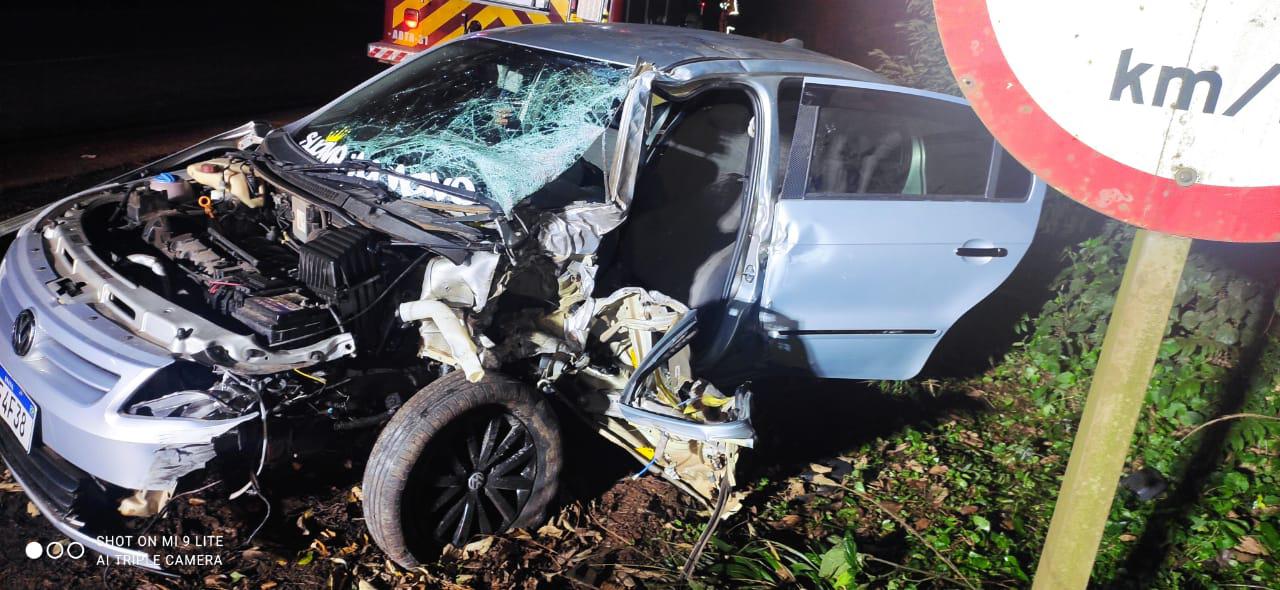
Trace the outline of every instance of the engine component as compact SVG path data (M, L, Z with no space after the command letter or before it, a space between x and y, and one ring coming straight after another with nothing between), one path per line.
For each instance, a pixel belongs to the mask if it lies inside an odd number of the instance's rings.
M376 235L372 231L359 227L344 227L323 230L299 249L298 279L318 296L333 306L341 317L348 318L361 314L346 328L355 335L358 345L367 346L376 341L379 336L375 333L379 320L386 315L366 310L381 293L384 281L378 264Z
M248 174L251 174L251 167L248 163L240 162L233 164L228 158L218 158L202 162L191 164L186 170L189 176L197 182L212 189L228 193L233 196L241 203L248 207L255 208L264 206L264 197L252 194L248 180Z
M233 260L229 260L213 249L203 239L191 234L183 234L164 241L164 250L175 261L188 261L205 274L218 279L224 278L233 270L241 270L240 266ZM161 242L158 238L152 243Z
M133 227L141 225L156 217L157 213L173 210L169 203L168 193L162 191L144 187L140 187L131 191L126 198L125 209L126 217Z
M292 210L292 233L297 240L304 243L310 241L315 234L325 227L324 213L318 208L301 199L295 198L291 200Z
M193 188L189 182L181 179L169 172L165 172L153 177L150 181L149 186L151 190L165 192L169 200L176 201L184 201L190 199L194 194Z
M243 323L256 333L264 337L271 347L287 341L298 344L310 335L322 335L326 329L333 325L333 316L322 307L308 306L306 298L296 292L269 297L252 296L243 298L239 305L232 308L230 315Z

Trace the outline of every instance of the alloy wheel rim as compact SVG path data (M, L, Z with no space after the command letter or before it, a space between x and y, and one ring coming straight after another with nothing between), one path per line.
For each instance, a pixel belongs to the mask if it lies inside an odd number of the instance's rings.
M426 493L424 497L429 535L436 542L460 547L476 535L495 533L509 528L522 513L535 484L537 450L528 429L515 417L505 412L486 412L463 417L448 434L428 451L436 454L421 474Z

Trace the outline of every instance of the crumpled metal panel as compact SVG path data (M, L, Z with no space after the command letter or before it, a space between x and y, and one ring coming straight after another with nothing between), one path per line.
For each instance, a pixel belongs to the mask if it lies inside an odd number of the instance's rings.
M549 217L539 228L538 234L541 247L556 263L561 263L574 256L583 256L595 253L604 235L618 227L625 219L623 211L612 203L582 203L568 206L562 214Z

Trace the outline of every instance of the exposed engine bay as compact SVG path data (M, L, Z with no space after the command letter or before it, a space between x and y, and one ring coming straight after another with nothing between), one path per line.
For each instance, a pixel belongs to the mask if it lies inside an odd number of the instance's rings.
M482 206L443 202L382 204L361 218L301 190L336 186L377 204L377 192L348 170L328 172L323 184L268 162L258 152L236 151L111 187L67 205L64 214L40 227L63 281L61 298L91 298L101 313L179 359L136 394L123 411L131 415L223 420L226 433L202 445L186 445L170 462L155 468L145 488L120 491L119 516L136 517L156 515L189 474L217 466L223 478L251 487L264 465L339 443L345 432L374 429L384 424L417 390L448 372L459 371L474 383L492 371L519 379L565 401L569 409L647 466L725 515L738 505L729 493L739 449L752 444L746 389L729 394L694 376L688 348L654 352L656 342L694 315L680 301L635 286L597 294L595 246L623 219L611 204L582 202L551 210L524 208L507 217ZM99 260L137 289L96 281L113 273L96 267ZM403 226L440 236L425 244ZM631 385L647 358L653 366Z
M348 332L368 351L377 338L377 302L373 300L383 289L385 268L378 262L381 256L398 257L381 249L387 240L360 226L326 227L318 211L299 199L295 206L289 197L249 196L248 180L253 175L246 164L234 170L224 160L191 165L187 174L230 189L212 189L198 199L184 200L191 188L176 180L131 188L113 214L118 223L110 229L111 258L134 263L130 277L167 296L212 312L228 329L247 329L264 348L299 347L341 330ZM171 200L173 191L181 198Z

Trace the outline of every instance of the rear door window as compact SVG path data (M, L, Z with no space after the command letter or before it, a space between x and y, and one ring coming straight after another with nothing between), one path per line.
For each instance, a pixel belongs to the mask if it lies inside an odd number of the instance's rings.
M944 200L1026 200L1032 183L1031 173L1005 154L971 109L961 99L948 100L882 85L838 86L810 83L804 88L797 129L809 131L805 140L793 145L792 158L801 165L789 167L784 196L795 198L853 198Z

